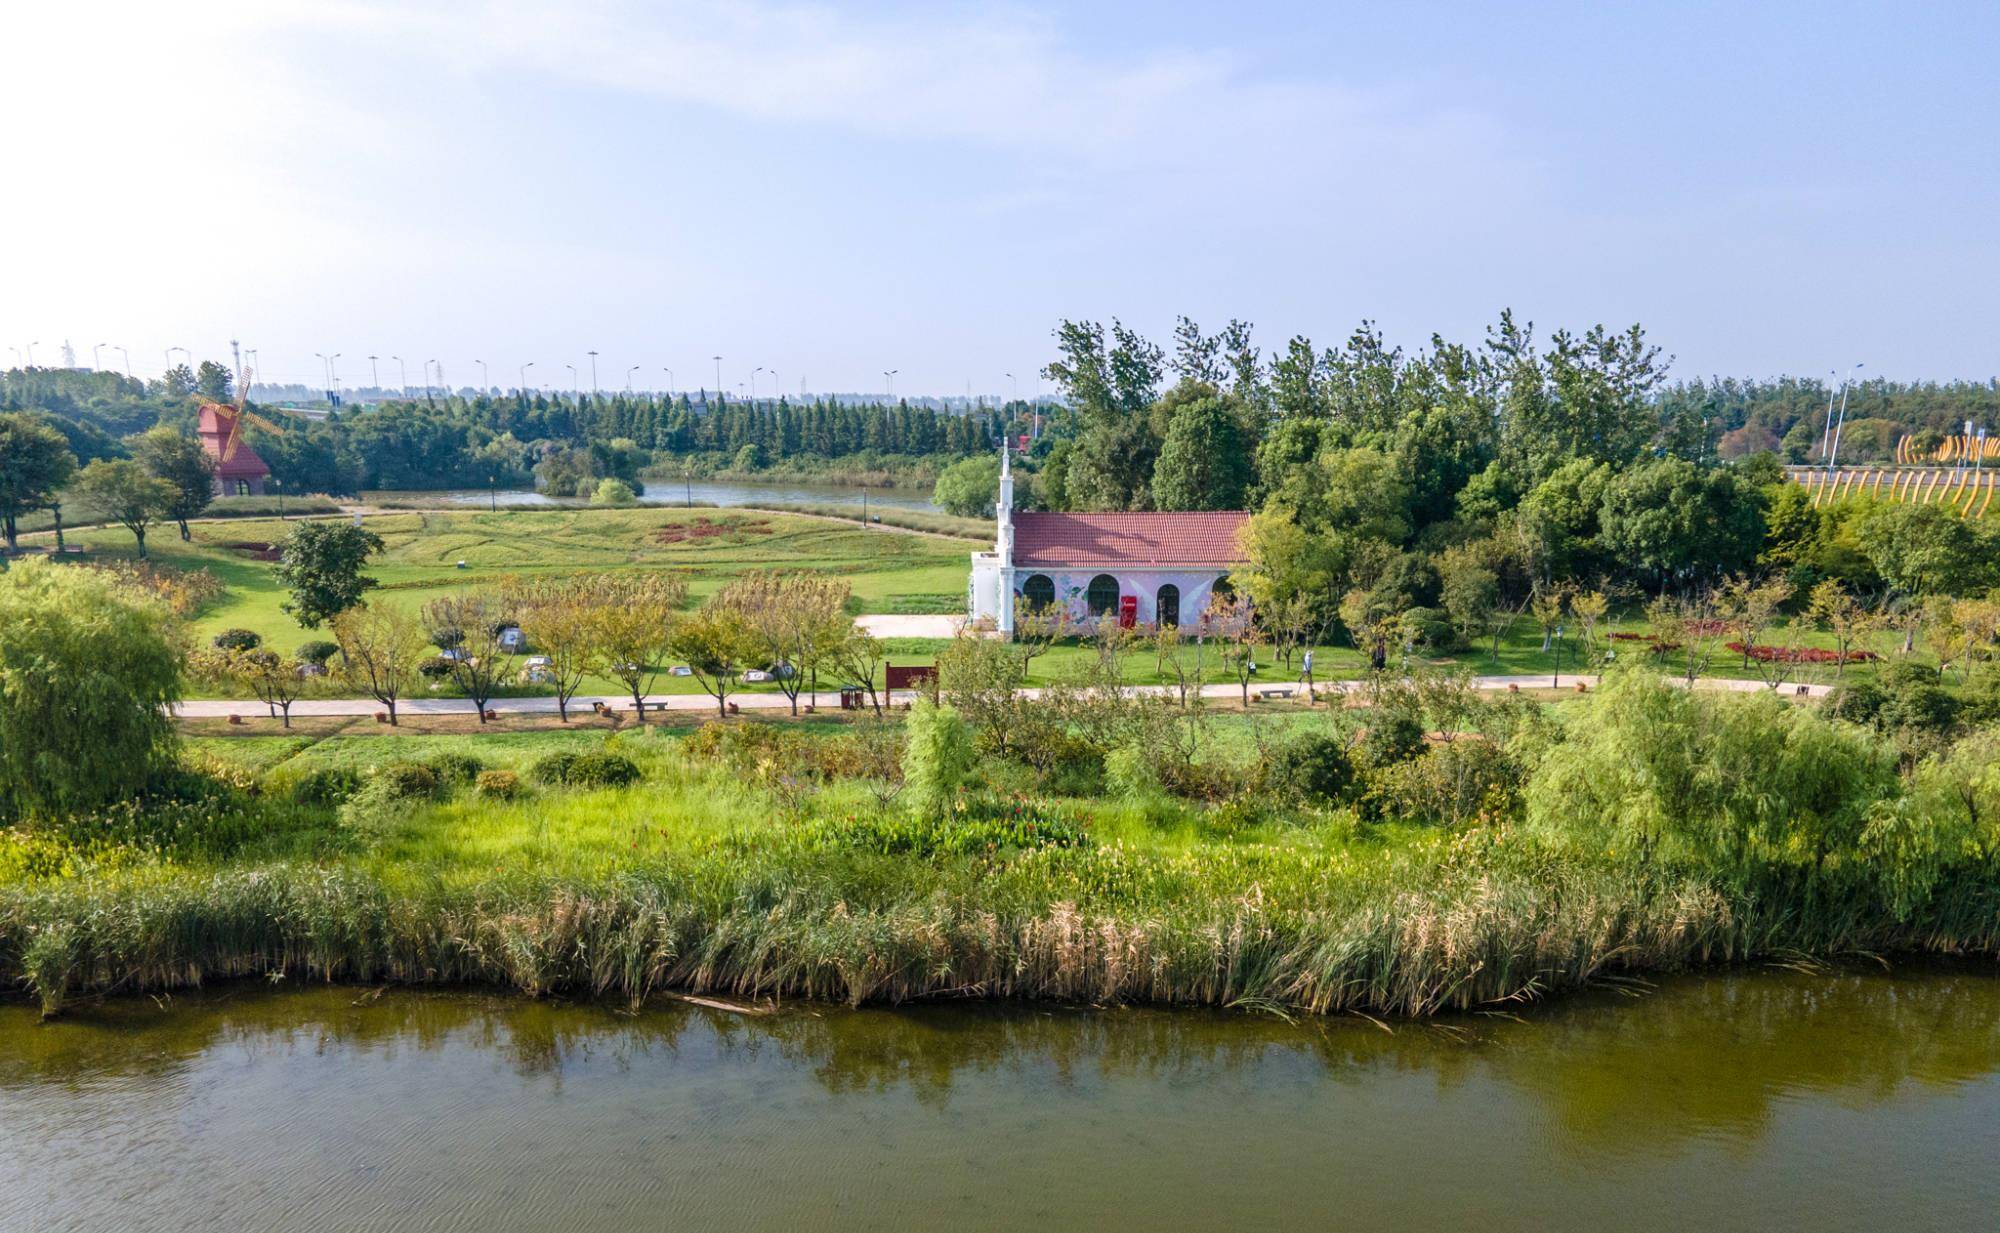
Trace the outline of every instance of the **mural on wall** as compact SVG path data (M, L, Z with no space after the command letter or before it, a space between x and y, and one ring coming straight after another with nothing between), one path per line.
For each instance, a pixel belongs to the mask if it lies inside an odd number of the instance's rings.
M1115 617L1122 597L1137 597L1136 621L1148 625L1160 623L1162 606L1167 607L1167 624L1192 622L1206 610L1215 584L1222 576L1221 571L1120 571L1116 572L1016 571L1014 598L1017 608L1049 602L1059 603L1073 621L1087 626L1097 615L1093 608ZM1102 577L1116 582L1116 591L1103 603L1105 588L1100 587L1099 604L1092 604L1091 585Z

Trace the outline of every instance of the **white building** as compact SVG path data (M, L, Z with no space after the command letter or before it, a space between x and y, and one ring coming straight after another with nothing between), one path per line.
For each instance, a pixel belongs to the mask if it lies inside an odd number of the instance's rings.
M1003 447L995 550L973 554L968 593L968 619L1012 635L1016 609L1059 603L1081 627L1108 616L1127 624L1178 624L1196 619L1206 608L1217 585L1240 560L1236 538L1248 516L1246 512L1156 512L1087 514L1014 512L1010 457Z

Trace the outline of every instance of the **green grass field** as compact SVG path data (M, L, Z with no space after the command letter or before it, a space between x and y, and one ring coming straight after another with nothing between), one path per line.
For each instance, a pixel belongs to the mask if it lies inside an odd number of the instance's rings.
M740 510L647 508L631 510L420 511L369 515L364 521L387 545L368 567L386 602L412 610L439 594L473 587L512 574L553 574L645 569L674 571L687 579L692 598L703 598L747 570L778 568L815 570L847 580L863 611L929 611L948 603L962 608L969 542L892 530L870 530L811 517ZM227 594L198 615L192 628L199 639L231 626L257 630L272 647L287 651L320 634L305 631L280 609L284 594L258 549L282 540L289 526L271 518L193 524L193 542L182 544L172 527L156 528L148 537L151 559L166 567L207 569L225 583ZM101 527L71 532L66 541L105 558L134 557L133 537L121 528Z

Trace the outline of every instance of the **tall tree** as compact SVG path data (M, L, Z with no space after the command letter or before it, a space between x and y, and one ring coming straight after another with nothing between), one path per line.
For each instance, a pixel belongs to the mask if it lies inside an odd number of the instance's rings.
M639 721L644 724L644 698L669 651L671 633L687 591L684 581L673 575L657 573L602 574L590 580L590 593L583 598L586 642L589 659L595 670L622 682L630 692Z
M1153 505L1161 510L1231 510L1243 508L1250 479L1250 453L1238 411L1209 387L1183 387L1191 396L1166 400L1173 403L1152 479Z
M427 645L423 628L413 617L386 604L357 604L335 615L330 622L341 656L339 671L342 680L368 694L385 707L391 727L398 724L398 699L413 686Z
M130 442L135 457L150 474L173 485L177 494L167 514L176 522L183 542L191 540L189 520L200 515L213 500L215 481L215 463L196 440L163 424L141 434Z
M292 594L281 606L305 628L311 629L360 602L363 591L376 585L376 580L360 573L369 554L385 547L380 537L360 526L332 521L297 522L281 547L281 556L274 574Z
M18 549L18 516L50 506L75 472L77 463L64 436L40 416L20 412L0 413L0 535L10 551Z
M129 460L96 460L79 472L72 488L79 502L102 518L119 523L134 535L139 558L147 558L146 535L150 527L168 515L177 495L174 486L149 474L139 463Z
M214 402L226 402L232 397L233 379L228 368L214 361L203 360L195 372L195 391L204 399Z

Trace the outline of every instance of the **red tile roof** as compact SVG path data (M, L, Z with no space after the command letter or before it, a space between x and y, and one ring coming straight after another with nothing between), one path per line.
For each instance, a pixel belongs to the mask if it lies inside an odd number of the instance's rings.
M1024 569L1060 569L1124 567L1225 569L1240 562L1235 536L1249 515L1242 511L1219 512L1153 512L1082 514L1056 513L1015 513L1014 565Z

